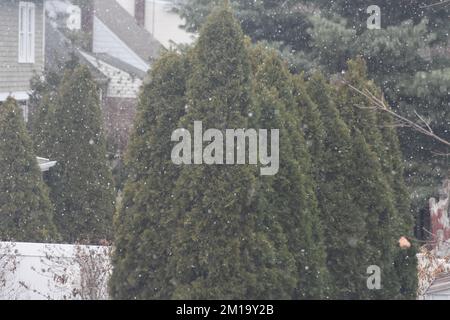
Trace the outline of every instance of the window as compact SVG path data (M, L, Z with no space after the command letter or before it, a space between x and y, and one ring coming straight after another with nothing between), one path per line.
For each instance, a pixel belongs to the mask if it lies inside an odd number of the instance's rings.
M34 63L35 57L35 7L34 3L26 2L20 2L19 7L19 63Z

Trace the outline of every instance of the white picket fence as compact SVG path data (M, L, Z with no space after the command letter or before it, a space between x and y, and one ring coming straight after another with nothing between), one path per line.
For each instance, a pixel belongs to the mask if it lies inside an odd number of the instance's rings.
M108 282L112 269L110 258L111 247L72 245L0 242L0 300L108 300Z

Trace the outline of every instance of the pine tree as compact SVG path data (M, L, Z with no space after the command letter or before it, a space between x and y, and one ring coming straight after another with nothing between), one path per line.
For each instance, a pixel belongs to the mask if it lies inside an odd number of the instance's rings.
M291 298L295 282L295 277L292 262L289 255L278 249L284 247L285 243L276 243L272 239L283 239L271 233L280 231L277 226L264 225L265 215L257 210L258 177L255 167L250 165L203 165L183 166L174 194L178 209L183 218L174 240L174 255L171 263L175 276L174 281L176 288L172 298L205 299L278 299ZM203 28L193 53L191 75L187 84L188 112L181 122L183 127L191 132L193 121L202 121L204 128L215 128L219 130L247 128L251 101L251 72L249 55L242 32L229 9L221 8L211 15Z
M229 1L235 10L235 14L245 34L249 35L253 41L257 41L264 40L274 42L289 44L296 50L304 47L308 42L309 36L307 31L311 24L306 17L307 11L307 4L312 0L291 0L285 1L261 0L257 1L249 0L232 0ZM186 20L186 28L190 31L198 31L206 19L206 18L216 6L226 2L223 0L189 0L181 7L181 14Z
M186 58L171 52L160 58L152 67L151 79L141 92L138 113L127 156L127 166L130 173L125 189L120 210L116 217L115 226L116 230L115 241L114 271L111 282L111 289L113 297L121 299L169 299L173 291L172 277L167 271L167 265L173 250L171 243L178 219L174 214L173 205L173 192L179 169L171 161L171 149L170 138L185 110Z
M107 163L106 154L106 144L102 128L102 120L97 89L86 66L80 66L72 70L66 71L64 78L59 88L58 100L54 110L51 130L50 141L45 144L52 147L48 156L57 161L57 165L50 173L48 179L51 199L55 205L56 213L55 220L64 240L68 242L87 241L94 243L112 238L111 227L114 208L114 189L110 170Z
M293 298L298 299L314 299L327 298L330 291L328 274L326 266L326 256L322 228L318 206L315 194L316 188L311 172L311 161L304 138L300 129L300 117L293 93L294 91L291 76L286 65L274 51L268 51L265 55L256 74L256 99L258 119L258 125L262 128L280 128L280 159L282 159L279 173L272 179L270 192L264 195L270 198L268 209L272 215L276 215L288 240L289 251L294 255L297 268L298 283Z
M26 130L22 111L11 97L4 103L0 105L0 223L0 239L4 241L39 242L48 242L57 240L58 236L53 220L53 208L48 197L48 190L43 182L36 158L33 151L32 142Z

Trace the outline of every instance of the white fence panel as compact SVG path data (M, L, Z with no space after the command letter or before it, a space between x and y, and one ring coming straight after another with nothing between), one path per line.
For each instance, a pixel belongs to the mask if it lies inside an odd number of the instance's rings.
M0 300L41 300L45 299L52 300L103 300L108 299L108 282L112 269L110 259L111 247L72 245L0 242Z

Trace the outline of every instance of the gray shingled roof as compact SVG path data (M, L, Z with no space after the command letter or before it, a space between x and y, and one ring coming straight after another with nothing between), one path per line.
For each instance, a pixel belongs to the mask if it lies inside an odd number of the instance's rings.
M103 53L87 53L90 55L114 67L126 72L131 75L135 76L141 79L144 79L147 73L121 60L111 56L109 54Z
M134 18L114 0L95 0L94 3L95 16L99 19L140 57L146 61L151 62L158 57L162 46L146 29L139 26Z
M93 66L80 54L79 49L74 46L69 39L66 38L64 34L55 27L48 19L46 22L46 51L45 68L48 70L53 70L62 66L68 61L70 60L72 55L76 56L80 59L80 63L87 65L89 68L95 81L101 84L108 82L108 78Z

